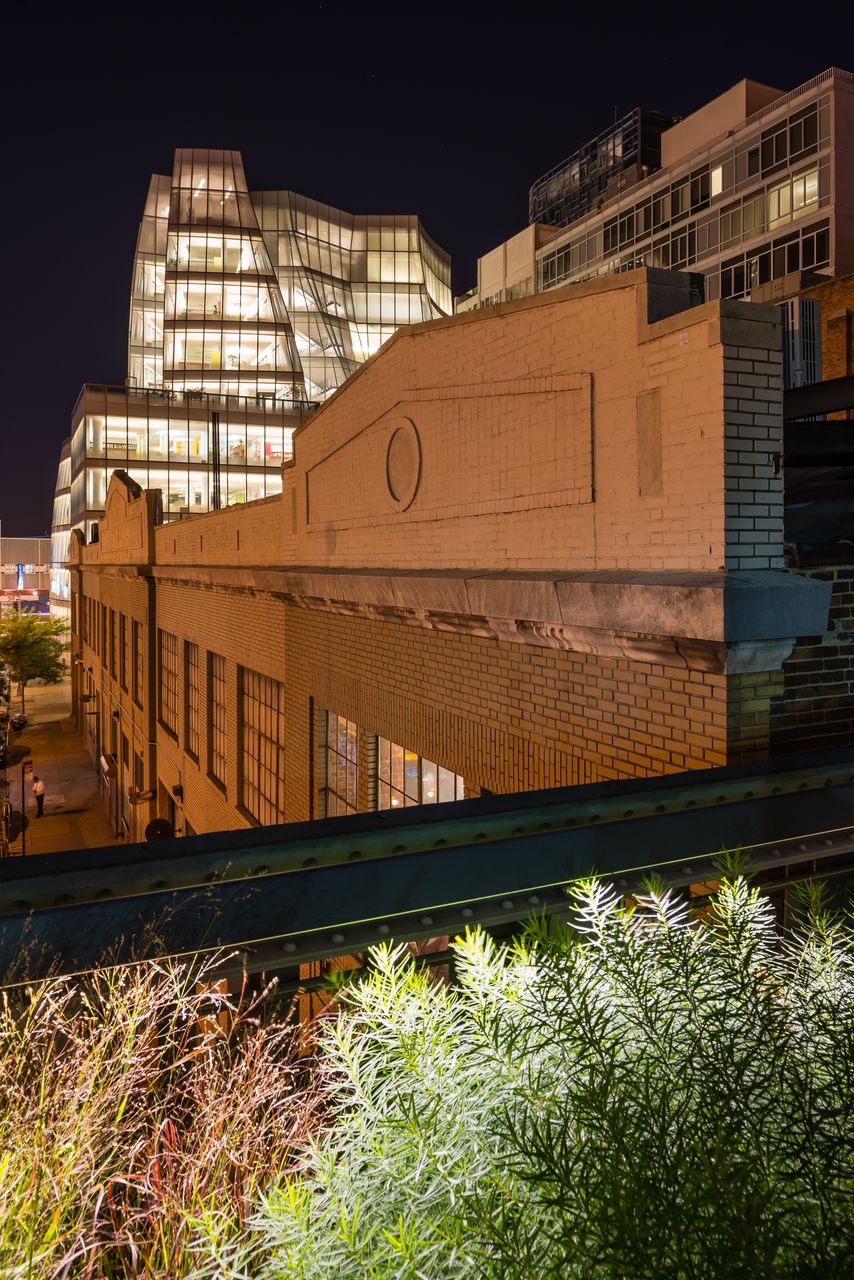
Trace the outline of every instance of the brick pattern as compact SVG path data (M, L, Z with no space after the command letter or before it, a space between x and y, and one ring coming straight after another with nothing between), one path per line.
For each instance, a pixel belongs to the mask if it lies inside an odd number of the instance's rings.
M783 568L783 483L782 352L764 347L727 345L724 349L724 415L726 494L726 549L725 568L730 569L756 569Z
M157 587L156 623L183 641L199 644L200 704L208 703L206 651L225 656L228 706L228 776L225 792L207 775L207 716L200 717L199 761L179 745L186 740L184 688L179 689L180 724L177 739L156 725L157 769L149 784L168 795L177 784L184 790L178 828L186 821L195 832L248 826L252 820L238 808L238 667L251 652L253 669L282 680L285 688L285 810L288 821L318 817L323 780L317 719L324 708L354 720L360 730L360 808L373 805L370 760L372 736L381 734L465 777L467 794L514 791L707 767L726 762L726 677L679 668L510 643L300 609L267 596L165 582ZM87 661L94 663L104 708L116 708L133 733L145 715L117 687L97 654L87 648ZM86 571L83 588L115 601L128 587L114 577Z
M782 693L783 679L781 672L757 672L730 675L727 684L727 721L728 763L733 764L765 759L770 755L771 700Z
M854 374L854 274L828 281L804 291L805 296L817 299L821 305L822 372L823 379L830 379ZM854 416L854 410L832 416L842 418Z
M782 480L774 468L782 447L780 331L772 309L717 302L647 324L646 272L637 272L402 331L295 435L295 464L285 468L283 497L155 528L153 495L135 498L118 480L111 484L100 544L76 552L83 591L101 606L143 621L146 650L145 707L139 711L109 673L103 644L87 646L103 718L114 710L144 747L161 811L180 787L178 827L202 831L249 825L239 806L239 664L283 684L285 700L285 815L290 821L316 817L322 773L318 766L317 715L325 708L357 723L366 759L377 733L465 777L467 791L507 792L726 764L730 732L739 751L756 751L766 727L757 720L770 689L726 677L652 661L574 652L295 606L246 569L288 565L365 571L364 588L370 600L370 570L403 569L450 575L456 570L705 570L783 567ZM228 765L224 788L208 776L208 717L201 717L198 761L185 752L185 693L179 688L177 739L156 724L156 629L200 646L200 703L209 703L207 652L222 654L226 668ZM386 484L385 448L402 415L415 421L423 450L421 488L403 510ZM322 522L308 523L311 477L326 473ZM172 565L194 570L195 582L168 576ZM360 802L368 806L369 779L362 776Z
M846 566L804 570L808 575L833 582L828 632L823 636L801 638L783 668L783 685L771 703L770 746L774 754L854 746L854 568Z

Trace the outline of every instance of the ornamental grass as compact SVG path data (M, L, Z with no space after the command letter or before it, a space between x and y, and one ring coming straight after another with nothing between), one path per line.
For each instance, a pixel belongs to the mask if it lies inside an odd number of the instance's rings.
M563 920L534 920L509 944L474 929L454 944L454 980L437 982L406 947L380 947L311 1031L313 1059L290 1021L275 1021L275 994L219 996L193 967L153 965L44 984L6 998L0 1028L0 1272L5 1277L119 1277L208 1280L444 1280L450 1278L609 1280L838 1280L854 1275L854 931L825 907L820 888L801 889L792 927L781 929L769 900L733 869L703 912L654 884L630 903L595 879L570 886Z
M201 1243L208 1269L219 1245L240 1237L261 1188L288 1165L296 1143L304 1139L321 1098L307 1089L293 1024L261 1017L272 993L227 997L206 966L164 963L105 969L83 978L52 980L0 993L0 1276L16 1279L181 1277L195 1274Z

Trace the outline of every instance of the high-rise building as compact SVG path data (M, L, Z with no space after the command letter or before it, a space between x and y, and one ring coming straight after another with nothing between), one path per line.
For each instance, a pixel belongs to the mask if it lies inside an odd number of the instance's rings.
M68 596L68 575L62 567L69 528L82 528L88 541L103 511L111 471L120 466L143 488L161 490L164 520L263 498L282 492L281 467L291 456L293 431L401 326L451 314L450 257L426 235L416 215L354 216L288 191L249 192L239 151L178 149L171 174L151 176L133 264L128 343L128 376L126 387L85 384L73 412L68 466L61 462L54 525L56 547L53 596L57 606Z
M705 297L773 301L798 295L815 278L844 276L854 270L854 74L833 67L787 93L746 79L642 146L644 113L636 111L533 184L530 196L531 226L478 260L478 286L457 303L461 311L647 265L701 273ZM621 152L628 145L632 162L625 164Z
M249 194L239 152L177 150L172 176L152 176L135 255L130 315L128 364L130 385L257 398L323 401L400 326L451 314L450 258L426 235L416 215L363 216L349 214L285 190Z
M50 556L50 613L67 621L70 615L70 577L66 567L68 560L71 524L71 439L67 438L63 443L60 454L52 517L52 526Z

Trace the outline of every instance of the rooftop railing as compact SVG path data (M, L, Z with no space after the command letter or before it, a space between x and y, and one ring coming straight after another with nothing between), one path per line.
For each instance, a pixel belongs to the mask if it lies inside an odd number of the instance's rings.
M286 398L273 396L247 397L209 393L199 390L177 390L159 387L136 387L105 384L84 384L76 401L73 416L76 416L79 405L87 393L121 396L130 402L163 403L173 405L206 404L209 410L226 409L236 409L246 413L287 412L307 413L317 408L319 403L296 397Z

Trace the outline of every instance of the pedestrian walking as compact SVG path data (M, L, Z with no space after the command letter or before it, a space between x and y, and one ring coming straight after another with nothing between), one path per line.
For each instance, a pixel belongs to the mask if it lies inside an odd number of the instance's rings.
M32 791L36 799L37 809L36 818L43 816L43 810L45 789L43 781L36 774L33 781Z

